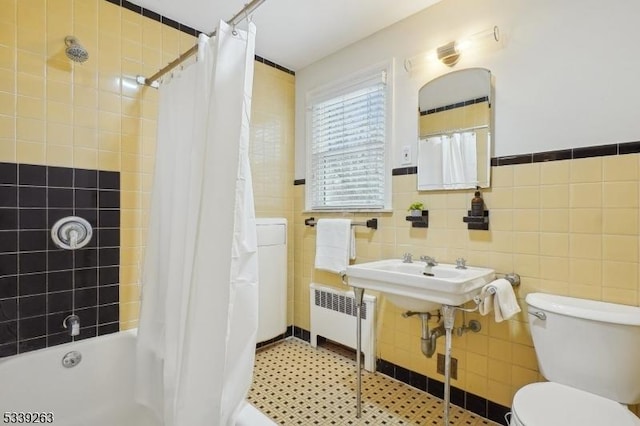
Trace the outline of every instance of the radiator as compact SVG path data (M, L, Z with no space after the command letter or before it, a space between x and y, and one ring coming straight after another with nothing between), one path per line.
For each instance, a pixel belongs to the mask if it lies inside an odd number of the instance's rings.
M317 337L320 336L356 350L356 334L357 324L355 300L353 291L343 291L313 283L310 286L310 342L312 347L317 347ZM362 320L361 349L364 356L364 369L375 373L375 334L376 296L364 294L361 316Z

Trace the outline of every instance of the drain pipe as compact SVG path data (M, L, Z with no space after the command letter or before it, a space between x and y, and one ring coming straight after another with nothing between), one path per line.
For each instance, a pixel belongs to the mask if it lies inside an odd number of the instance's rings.
M428 322L432 315L430 312L419 312L407 311L401 315L406 318L416 315L420 316L422 326L421 343L421 351L426 357L431 358L434 354L436 350L436 342L439 337L444 336L446 331L442 323L432 330L430 330Z

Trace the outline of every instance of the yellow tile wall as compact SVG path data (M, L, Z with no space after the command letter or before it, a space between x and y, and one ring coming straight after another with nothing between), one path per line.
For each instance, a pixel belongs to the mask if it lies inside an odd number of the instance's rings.
M294 122L295 76L265 65L256 61L252 101L250 152L256 211L256 217L285 217L288 222L288 284L288 296L287 325L293 324L294 300L294 245L293 230L294 208L293 204L294 156Z
M194 37L103 0L3 0L0 16L0 161L107 170L121 172L121 329L136 327L138 318L140 263L143 252L155 154L158 90L137 86L135 75L150 75L196 43ZM293 76L256 62L253 113L255 126L252 130L252 161L256 176L262 183L256 186L256 207L259 215L292 218L293 208L291 183L293 179ZM73 34L89 52L89 60L81 65L66 59L64 37ZM290 269L290 286L293 285L293 260ZM293 244L289 257L293 259Z
M488 266L499 272L518 272L522 278L522 284L516 291L523 312L513 319L499 324L491 319L468 313L467 319L478 319L482 325L481 333L454 337L453 356L458 358L458 379L451 382L456 386L509 407L515 392L525 384L541 380L527 322L525 298L528 293L538 291L631 305L640 306L639 261L639 177L640 158L638 154L497 167L492 168L492 187L482 192L490 214L490 231L468 231L462 220L473 196L472 191L416 192L416 175L393 176L393 213L347 215L359 220L379 216L379 230L372 231L357 227L357 263L400 256L405 252L432 255L440 262L453 263L457 257L465 257L470 265ZM423 356L420 350L420 324L417 318L402 319L400 310L381 298L378 327L378 356L409 369L443 380L436 372L436 361ZM295 325L309 330L309 283L313 281L343 287L333 275L314 270L315 230L304 226L304 186L294 188L295 211ZM429 212L429 229L413 228L405 220L407 206L414 201L422 201ZM439 339L438 352L443 353L444 339Z

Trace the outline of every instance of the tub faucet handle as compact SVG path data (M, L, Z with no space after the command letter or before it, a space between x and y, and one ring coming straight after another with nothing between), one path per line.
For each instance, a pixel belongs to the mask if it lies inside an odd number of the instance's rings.
M65 329L69 329L70 333L71 336L75 336L79 335L80 320L78 316L74 314L66 317L63 322L63 326Z

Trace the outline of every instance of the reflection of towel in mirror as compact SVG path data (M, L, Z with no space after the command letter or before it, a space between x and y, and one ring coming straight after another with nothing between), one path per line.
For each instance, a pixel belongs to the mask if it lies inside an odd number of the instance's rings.
M468 188L470 183L477 183L476 156L476 136L475 132L466 132L462 133L454 133L451 135L443 135L442 159L443 185L445 189L453 189Z
M443 144L441 136L434 136L426 138L420 139L419 144L417 167L419 171L418 176L418 188L425 189L441 189L443 184L442 175L442 146Z
M509 319L521 311L511 283L505 279L501 278L493 281L482 288L479 298L478 310L481 315L485 315L494 310L495 312L495 321L498 322Z

